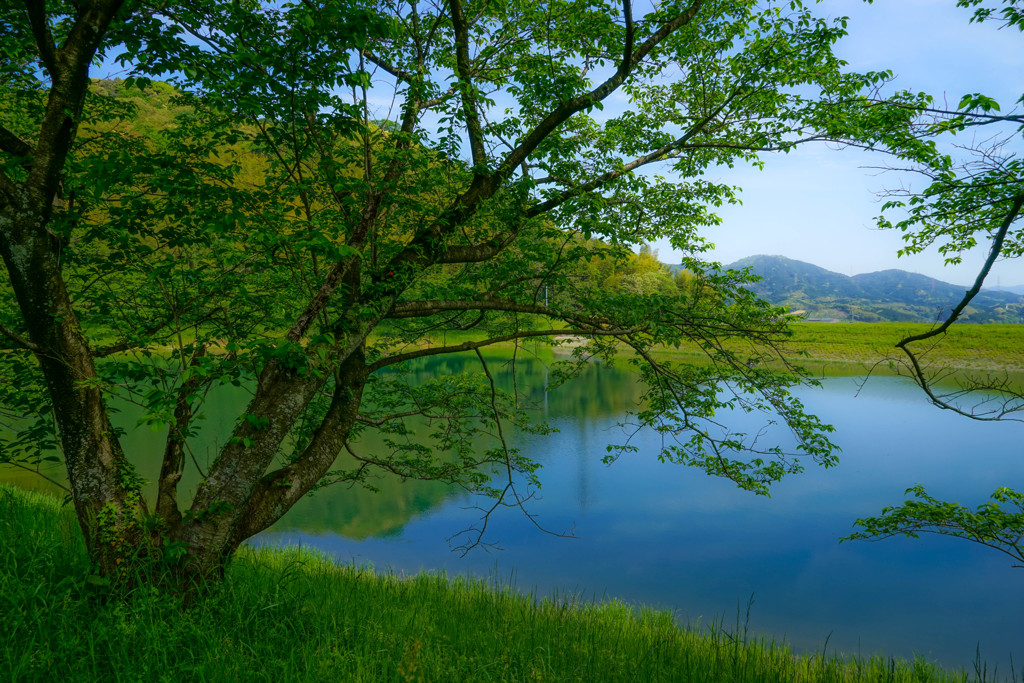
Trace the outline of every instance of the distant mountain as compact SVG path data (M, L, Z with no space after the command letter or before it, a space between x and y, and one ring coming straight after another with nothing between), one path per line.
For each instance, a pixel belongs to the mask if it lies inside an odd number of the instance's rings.
M983 290L1000 291L1009 292L1017 294L1024 295L1024 285L1017 285L1015 286L1005 287L1001 286L987 287L983 287Z
M891 270L848 276L807 263L778 256L759 255L746 258L729 265L731 269L748 268L763 279L750 288L775 305L783 306L809 319L880 321L930 322L945 317L964 295L966 288L902 270ZM1012 292L983 289L961 316L961 321L980 323L1024 323L1024 295Z

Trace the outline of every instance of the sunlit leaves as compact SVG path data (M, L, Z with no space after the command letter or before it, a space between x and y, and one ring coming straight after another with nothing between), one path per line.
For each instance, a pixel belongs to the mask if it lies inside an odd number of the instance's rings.
M881 516L858 519L856 525L863 528L842 540L866 539L875 540L900 535L915 538L924 533L955 537L996 549L1010 556L1017 567L1024 567L1024 493L1001 486L991 495L990 500L973 509L956 502L941 501L928 494L924 486L918 484L905 491L914 497L901 505L883 508Z
M971 21L976 22L992 21L1006 27L1015 27L1024 32L1024 7L1019 0L1002 0L1001 7L995 5L999 3L990 3L985 0L957 0L957 6L974 9Z
M957 107L958 110L967 111L979 110L983 112L1000 111L999 104L994 99L978 93L963 96Z
M902 120L897 114L889 126L876 128L891 131L879 139L879 146L908 164L917 177L914 185L891 190L878 221L880 227L903 231L906 244L900 254L915 254L935 245L949 264L960 263L965 252L987 242L1007 218L1014 200L1024 188L1020 150L1024 120L1016 111L1004 112L997 101L982 93L964 93L953 111L944 109L923 93L914 98L907 93L895 93L882 101L874 100L866 106L880 111L904 112ZM998 20L1023 29L1021 8L1017 0L1006 0L1000 10L981 0L958 0L958 6L976 8L972 21ZM1017 257L1024 251L1024 230L1018 220L1009 229L1002 247L1002 257Z

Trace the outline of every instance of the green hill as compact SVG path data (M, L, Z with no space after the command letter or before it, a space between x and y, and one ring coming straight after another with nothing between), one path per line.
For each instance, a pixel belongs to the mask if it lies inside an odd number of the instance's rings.
M784 306L807 319L873 322L931 322L945 317L964 295L966 288L917 274L895 269L849 276L827 270L811 264L778 256L759 255L742 259L728 266L732 269L748 268L763 279L752 287L755 292L775 305ZM1024 323L1024 296L1010 292L986 289L980 292L961 316L962 322L981 323Z

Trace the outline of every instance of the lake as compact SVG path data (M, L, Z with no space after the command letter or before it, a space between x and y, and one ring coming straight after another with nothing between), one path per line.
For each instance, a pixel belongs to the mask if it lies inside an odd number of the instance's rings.
M799 391L809 411L838 428L833 440L843 448L839 466L826 470L812 466L774 486L771 498L759 497L691 469L656 461L657 435L641 433L632 442L641 449L609 466L601 463L606 444L625 438L617 423L641 395L632 375L624 369L590 365L579 382L544 393L544 365L521 363L539 409L559 432L546 436L515 434L514 443L542 463L540 496L528 506L538 523L553 532L572 532L573 539L543 533L518 509L502 510L491 520L486 539L502 549L477 549L465 556L451 552L447 539L480 518L471 496L443 484L377 479L378 493L333 486L303 500L280 523L253 539L253 543L317 548L341 561L408 573L424 570L473 575L540 596L576 594L586 599L617 598L673 611L682 623L735 627L738 609L745 621L749 601L750 634L789 642L798 651L821 651L906 656L916 653L949 666L971 668L978 646L985 661L1007 674L1011 655L1019 673L1024 662L1024 573L1000 553L958 540L937 537L837 543L852 530L852 521L904 500L904 489L919 482L934 496L976 506L1000 484L1024 489L1023 424L975 422L929 406L913 383L894 377L873 377L863 387L853 378L826 379L822 388ZM223 439L243 395L224 395L220 403L210 402L206 440ZM427 376L460 371L465 360L451 357L422 365L414 371ZM145 452L144 442L160 435L133 435L128 452Z

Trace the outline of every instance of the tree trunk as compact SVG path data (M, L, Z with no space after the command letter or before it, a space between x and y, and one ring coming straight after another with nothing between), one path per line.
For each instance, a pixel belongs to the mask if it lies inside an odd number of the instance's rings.
M89 551L105 573L113 573L127 558L141 539L139 517L144 508L140 492L141 482L122 451L111 426L91 353L73 310L49 241L41 228L42 221L27 207L18 207L10 214L31 216L20 224L16 220L0 241L0 249L41 370L49 392L64 454L75 508Z
M43 3L25 3L41 62L52 83L37 139L29 143L8 135L3 150L19 158L28 176L16 185L5 175L0 203L0 250L29 336L24 345L34 353L47 384L67 466L74 505L90 553L104 573L112 575L133 555L142 537L140 514L143 508L138 477L125 457L111 427L89 346L76 317L63 280L55 243L48 228L54 205L58 201L64 167L75 136L89 82L89 67L111 21L124 0L95 0L77 7L74 23L60 45L56 44Z
M182 558L181 578L196 583L220 579L224 564L244 541L279 520L295 503L318 483L334 463L357 419L367 372L363 350L359 347L349 355L334 374L335 379L330 407L306 448L286 465L266 474L268 460L254 477L258 460L255 453L244 471L222 465L231 444L226 447L178 528L167 536L188 554ZM308 402L307 394L322 387L323 381L309 379L310 386L296 388L286 381L280 389L290 389L291 393L269 392L261 401L272 402L274 398L283 398L285 404L303 400L303 408ZM273 425L273 430L288 429L293 419ZM211 481L215 473L218 480L216 494L211 493ZM276 444L284 439L270 434ZM249 412L254 414L254 405L250 405Z

